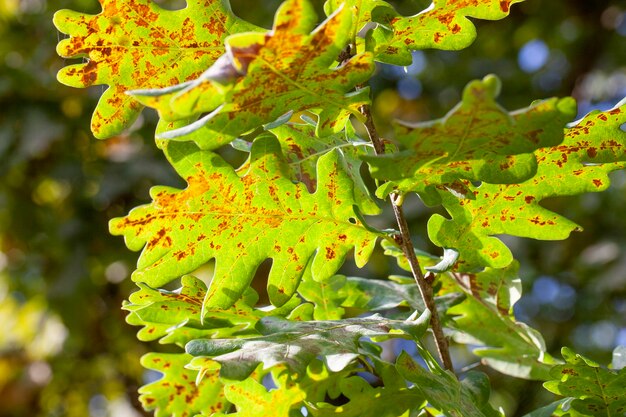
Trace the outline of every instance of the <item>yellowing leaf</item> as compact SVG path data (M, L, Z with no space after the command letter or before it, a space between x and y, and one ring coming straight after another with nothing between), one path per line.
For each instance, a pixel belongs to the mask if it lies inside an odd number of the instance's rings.
M341 168L336 152L325 154L318 162L318 191L310 195L303 183L294 184L289 178L287 167L275 138L266 136L257 139L252 147L250 169L241 176L216 154L200 150L192 143L170 142L166 150L175 168L189 185L184 191L166 187L156 187L151 190L154 203L133 209L127 217L114 219L110 226L112 234L124 235L129 249L138 250L145 246L132 279L154 286L160 286L184 274L191 272L211 259L216 258L215 274L205 301L205 308L216 307L227 308L237 300L248 286L258 265L272 257L273 263L268 282L268 293L273 304L281 305L291 298L309 261L315 279L323 281L333 276L353 247L357 266L366 264L378 236L358 220L353 207L355 203L352 181Z
M227 54L209 69L201 82L191 84L172 95L170 90L163 91L163 98L159 101L157 92L134 92L137 98L157 108L161 114L187 116L192 113L212 112L184 128L161 133L160 137L195 141L202 149L213 149L231 141L243 133L275 120L291 111L314 110L320 113L317 134L321 136L342 130L351 114L361 118L359 107L369 101L367 89L351 92L358 84L367 80L374 70L372 55L368 53L357 55L337 68L336 59L348 42L352 19L352 12L346 8L340 9L314 30L316 19L313 7L308 0L287 0L277 11L272 31L266 34L253 33L234 35L226 40ZM218 101L212 88L205 92L208 84L214 86L222 103L217 109L213 108ZM198 106L197 102L205 102L210 107ZM208 94L211 98L203 99Z
M314 192L317 188L317 163L320 157L333 150L337 150L345 172L351 177L355 185L355 198L361 211L365 214L370 215L380 214L380 210L372 198L368 189L361 176L360 170L362 165L361 157L373 151L370 143L362 140L357 136L351 123L346 124L346 131L323 138L316 137L314 127L310 124L293 124L289 123L270 130L278 139L286 159L294 174L294 179L304 183L310 192Z
M304 400L307 396L307 392L301 389L299 385L293 382L288 377L284 372L277 382L277 388L268 391L263 385L251 378L242 381L232 382L226 385L225 390L226 397L236 406L237 412L230 414L225 414L219 413L212 417L224 417L228 416L237 417L253 417L266 416L287 417L292 415L293 410L299 409Z
M217 369L205 373L203 379L196 385L196 376L197 372L188 370L184 366L193 358L189 355L183 354L148 353L141 358L141 363L144 367L163 373L162 378L139 389L140 401L146 410L155 410L155 417L187 417L199 415L209 416L226 408L229 404L225 397L222 384L219 379Z
M477 187L464 180L464 185L469 191L466 198L460 198L444 190L438 190L444 206L453 219L446 219L439 215L432 216L428 224L429 237L438 246L457 249L461 254L457 265L458 270L469 271L487 266L501 268L511 263L512 256L508 248L493 235L506 234L544 240L566 239L573 230L581 230L575 223L543 207L539 203L547 197L574 195L605 190L609 185L608 172L626 167L626 139L626 133L619 128L626 120L626 105L604 112L593 111L575 125L566 129L564 142L556 146L538 149L535 153L538 164L536 175L520 184L495 184L483 183Z
M381 23L374 31L370 40L373 44L377 60L397 65L409 65L411 61L411 50L431 48L447 50L460 50L470 45L476 37L476 28L470 19L497 20L504 18L509 14L511 6L524 0L434 0L431 6L414 16L408 17L399 16L397 12L391 7L380 7L374 11L374 20Z
M97 138L106 138L117 134L129 126L141 111L142 106L124 93L129 90L164 87L196 78L224 52L223 39L230 34L245 31L259 30L255 26L238 19L231 11L228 0L189 0L186 9L174 11L164 10L149 0L99 0L103 11L97 15L89 15L67 10L58 11L54 17L55 26L62 32L70 35L69 39L62 40L57 47L58 54L65 58L88 58L86 63L71 65L62 69L58 75L59 81L72 87L85 87L105 84L110 86L102 96L92 118L92 131Z
M532 152L537 148L556 145L562 142L564 125L575 116L575 102L571 99L553 99L535 102L530 107L510 113L501 108L495 101L500 89L500 82L495 76L487 76L481 81L473 81L465 89L462 101L442 119L413 125L397 125L396 130L397 139L408 150L382 157L366 157L374 177L390 181L384 184L377 192L382 198L394 190L404 193L412 191L423 193L443 184L452 184L461 179L494 183L518 183L530 177L535 173L537 164Z

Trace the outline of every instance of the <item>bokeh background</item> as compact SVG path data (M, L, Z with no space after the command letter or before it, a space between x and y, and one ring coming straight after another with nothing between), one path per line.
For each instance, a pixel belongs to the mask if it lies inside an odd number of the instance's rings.
M120 305L135 288L128 278L138 256L126 249L121 239L108 236L107 220L125 214L130 208L148 201L148 188L154 184L183 185L152 144L156 114L147 111L128 133L100 142L89 133L89 118L103 87L79 90L59 85L54 77L59 68L69 63L56 56L55 45L63 36L51 24L52 13L62 7L97 14L100 9L97 0L0 0L0 416L136 417L144 415L136 399L136 389L152 376L143 372L138 358L152 347L136 340L135 329L126 324ZM405 69L380 66L372 85L375 96L373 110L383 133L393 119L420 120L442 117L459 99L463 86L469 81L495 72L503 81L501 104L510 110L527 106L536 98L573 95L579 102L580 116L595 108L608 109L626 95L626 1L591 0L530 0L514 6L510 18L497 22L477 22L479 37L472 47L460 52L416 51L413 64ZM614 174L610 192L544 202L582 225L586 230L563 242L539 242L506 238L522 265L524 297L516 306L517 317L542 331L550 351L557 355L564 344L602 363L608 363L614 346L626 344L626 174ZM537 384L494 375L494 403L504 406L510 416L520 416L538 404L552 400ZM263 1L231 0L236 14L268 28L279 0ZM430 211L409 197L411 227L421 248L434 251L422 237ZM392 263L377 253L369 271L382 277L394 270ZM427 6L428 1L392 1L405 14L415 13ZM185 7L182 1L165 0L158 2L168 8Z

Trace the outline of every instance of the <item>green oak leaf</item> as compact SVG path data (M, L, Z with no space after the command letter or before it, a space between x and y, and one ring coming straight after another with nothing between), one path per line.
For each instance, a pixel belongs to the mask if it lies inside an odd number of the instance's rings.
M333 276L353 248L355 261L359 268L366 263L380 234L365 226L357 219L352 181L342 169L336 152L331 152L319 158L317 175L319 183L317 193L310 194L303 183L294 183L288 179L288 169L276 138L263 135L252 144L250 170L240 175L217 154L200 150L191 142L169 142L166 151L175 169L189 184L183 191L168 187L155 187L150 191L154 203L134 208L128 216L111 220L111 234L124 235L127 246L134 251L143 248L133 279L156 288L186 273L190 273L215 257L215 274L204 302L205 309L230 307L250 284L256 269L265 259L271 258L273 262L268 281L268 293L273 304L279 306L288 301L295 292L305 268L310 261L314 279L323 281Z
M547 197L576 195L589 192L598 192L607 189L610 183L608 173L626 167L626 133L619 128L626 120L626 105L603 112L594 111L572 126L566 129L564 142L555 146L538 149L535 153L538 165L536 175L520 184L492 184L483 182L479 187L467 181L462 182L468 191L467 198L461 198L445 190L438 190L444 206L453 218L447 219L440 215L435 215L428 221L428 231L431 241L440 247L456 249L460 254L456 267L460 271L471 271L485 267L501 268L510 264L513 258L509 249L494 235L505 234L542 240L558 240L567 238L572 231L581 229L575 223L539 205Z
M223 385L220 381L218 374L217 367L210 372L206 372L202 381L196 383L196 376L197 372L185 369L185 365L193 358L186 354L160 353L148 353L141 358L141 363L145 368L157 371L163 374L162 378L139 389L140 396L139 400L147 411L155 411L155 417L186 417L199 415L208 416L227 408L229 404L223 391Z
M500 413L496 412L488 403L489 393L489 383L486 375L477 372L467 381L459 382L455 375L442 369L427 351L418 345L421 354L430 368L430 372L419 365L405 352L401 353L396 362L396 366L399 372L404 378L413 383L418 390L422 393L426 400L446 416L451 417L501 417Z
M551 392L563 396L576 398L571 402L571 408L585 416L602 417L622 416L626 414L626 368L616 371L606 369L601 367L596 363L564 347L561 352L567 364L554 366L550 373L553 380L544 383L544 387Z
M353 22L349 40L356 41L357 52L361 52L360 47L365 43L361 41L360 33L372 19L372 11L378 7L391 7L388 3L382 0L327 0L324 4L324 10L327 16L331 15L332 13L341 8L347 8L351 10L353 14Z
M398 372L394 365L375 358L370 358L376 373L382 380L381 387L373 387L360 376L351 376L340 380L337 385L337 393L329 393L329 397L333 399L341 394L349 400L347 403L337 406L322 402L318 402L314 404L309 403L307 408L313 417L406 417L413 416L427 404L420 391L416 387L407 388L405 380Z
M549 372L555 361L546 351L545 343L540 333L523 323L516 321L511 308L521 295L521 282L517 275L519 267L515 262L508 267L501 269L486 269L480 273L472 274L453 273L439 276L443 293L454 293L463 292L467 295L464 300L448 309L446 313L452 320L447 321L446 325L454 329L453 339L459 343L467 344L473 347L473 352L480 357L483 363L505 374L520 378L540 380L549 380Z
M303 402L307 396L307 392L302 389L300 385L290 380L286 373L282 373L279 377L275 378L277 387L276 389L268 390L260 383L251 378L246 379L242 381L229 381L225 386L224 391L227 399L236 406L237 412L228 414L218 413L214 414L213 417L252 417L265 416L288 417L293 415L293 410L299 410L302 406Z
M368 39L368 49L374 50L376 59L382 62L397 65L411 65L411 51L432 48L446 50L459 50L467 47L476 39L476 28L470 19L495 20L503 19L509 14L511 5L518 3L524 0L434 0L431 6L414 16L407 17L401 16L389 5L379 7L373 10L372 19L380 23Z
M59 10L54 17L54 24L62 33L69 34L71 38L60 40L57 49L58 54L65 58L89 58L86 63L76 64L65 67L58 74L59 81L73 87L85 87L105 84L109 86L100 99L93 115L91 127L95 137L106 138L118 134L131 125L144 107L124 93L129 90L166 87L196 78L224 53L224 40L227 35L260 29L238 18L232 13L228 0L189 0L185 9L173 11L163 9L150 0L99 0L103 11L96 15L83 14L69 10Z
M337 67L337 57L347 44L352 23L352 12L347 8L341 8L315 29L317 17L309 0L286 0L277 11L272 31L265 33L249 33L230 36L226 41L227 54L207 71L201 82L183 86L174 95L171 88L163 91L162 99L158 101L159 92L135 91L134 96L142 102L144 97L164 115L186 115L211 112L186 127L160 133L159 137L180 140L194 140L202 149L213 149L231 141L243 133L280 118L291 111L314 110L320 115L316 133L322 137L342 130L351 114L362 119L359 108L370 100L367 87L355 92L354 88L368 79L375 69L371 53L359 54ZM210 99L202 99L203 91L198 94L193 89L204 89L207 83L216 87L209 92ZM204 102L207 106L198 106L198 102ZM219 107L213 107L221 100ZM225 79L223 73L230 74Z
M409 414L410 410L420 409L425 404L424 397L417 388L398 388L394 389L387 386L374 388L363 379L357 376L353 376L340 381L340 388L343 395L350 401L340 406L335 406L325 403L320 403L307 407L313 417L408 417L414 414Z
M313 279L308 267L298 288L298 293L306 300L314 304L314 314L313 316L315 320L336 320L341 319L344 315L345 309L341 307L342 302L346 299L347 295L346 286L346 277L342 275L336 275L323 282L319 282Z
M518 183L532 176L535 172L537 165L533 151L542 147L558 145L563 141L563 127L575 117L576 107L573 99L552 99L534 102L530 107L509 113L497 104L496 99L500 90L500 80L491 74L482 80L469 83L464 91L462 101L442 119L413 125L396 125L396 139L407 149L401 152L378 157L366 157L374 177L389 181L378 189L378 195L383 198L393 191L404 193L412 191L423 193L443 184L452 184L461 179L494 183Z
M337 150L340 156L344 171L351 177L355 186L355 199L362 212L370 214L379 214L380 210L374 202L360 172L362 164L361 157L372 152L372 145L358 137L351 123L347 123L344 132L320 139L315 134L315 129L310 123L304 124L298 124L288 123L270 130L278 139L286 159L294 174L295 179L306 184L308 190L312 193L317 189L317 162L321 156L333 150Z
M140 290L132 294L123 308L130 312L126 320L130 324L144 327L138 332L139 340L150 341L159 339L159 343L173 343L182 347L191 340L199 338L219 338L258 335L254 327L262 317L274 315L287 316L301 301L295 297L280 308L273 308L261 310L253 308L258 300L258 294L251 288L246 289L241 299L227 309L206 309L202 315L202 308L207 289L205 282L187 274L181 278L182 287L173 291L152 288L143 283L138 283Z
M305 375L307 366L316 357L323 356L326 365L333 372L341 371L360 355L369 355L370 350L359 341L362 337L399 337L413 340L419 338L427 330L430 314L426 312L416 319L400 320L391 320L375 315L369 317L327 321L293 322L275 317L268 317L261 319L257 328L264 336L245 339L200 339L189 342L185 350L192 355L201 357L206 356L221 364L220 376L229 379L245 379L259 364L263 363L263 369L269 369L277 365L285 364L293 374Z

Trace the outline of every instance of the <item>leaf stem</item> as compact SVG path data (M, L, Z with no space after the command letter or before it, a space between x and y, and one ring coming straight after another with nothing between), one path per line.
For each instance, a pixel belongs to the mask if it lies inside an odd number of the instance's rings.
M409 229L400 201L400 196L396 194L391 194L391 202L396 220L400 231L400 235L396 240L401 247L410 267L413 276L419 289L420 293L425 305L431 312L430 325L432 329L439 356L445 369L454 372L448 345L438 313L434 298L434 293L430 282L426 278L422 272L419 262L416 256ZM370 105L364 105L359 109L365 118L365 127L377 155L381 155L385 153L384 143L378 134L371 114Z

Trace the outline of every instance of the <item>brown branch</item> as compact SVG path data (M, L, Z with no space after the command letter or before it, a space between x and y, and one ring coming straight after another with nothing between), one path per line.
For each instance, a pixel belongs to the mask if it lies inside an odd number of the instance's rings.
M434 293L431 285L432 281L426 278L423 274L412 243L409 228L402 207L399 203L399 196L396 194L391 194L391 202L396 220L400 231L400 236L395 240L401 247L410 267L413 276L419 289L422 298L426 307L430 310L431 314L430 322L438 352L444 368L454 372L447 339L444 334L442 325L437 310L434 298ZM359 109L365 118L364 124L377 155L381 155L385 153L384 144L377 132L371 113L369 105L364 105Z

